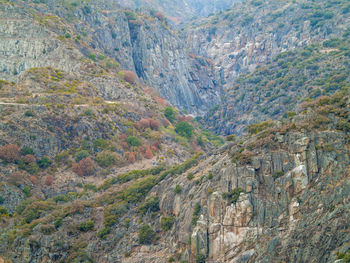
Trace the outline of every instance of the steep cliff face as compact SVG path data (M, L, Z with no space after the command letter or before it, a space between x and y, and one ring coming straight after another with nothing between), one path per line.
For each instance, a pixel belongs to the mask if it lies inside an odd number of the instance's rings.
M1 9L2 15L7 18L2 20L2 33L1 44L3 48L1 63L1 79L13 81L18 79L17 75L24 70L33 67L40 67L51 66L68 71L78 71L80 61L84 58L95 60L104 60L107 56L117 61L122 69L136 71L141 81L157 90L161 95L180 108L193 112L202 113L213 101L218 104L220 97L220 88L216 87L215 76L209 63L204 59L191 58L185 46L177 36L168 29L163 18L157 18L128 11L124 11L113 2L95 2L87 4L72 5L54 1L43 1L42 5L29 2L9 3L0 3L5 8ZM37 11L29 12L30 7Z

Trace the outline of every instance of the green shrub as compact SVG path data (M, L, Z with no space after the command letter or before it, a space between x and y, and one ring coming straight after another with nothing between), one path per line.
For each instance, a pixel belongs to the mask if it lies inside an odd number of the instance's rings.
M171 229L173 225L175 220L174 221L174 217L162 217L160 221L160 225L163 230L163 231L167 231Z
M157 197L151 196L153 197L148 198L145 202L138 207L138 212L142 213L140 214L145 214L149 212L156 212L160 210L159 205L159 198Z
M0 216L5 215L9 214L8 213L8 211L6 207L2 206L0 206Z
M91 52L88 56L91 60L96 61L97 61L96 56L96 54L92 53Z
M35 154L32 148L26 146L21 149L21 153L23 156L28 155L35 155Z
M88 117L93 117L94 115L93 111L91 109L87 109L86 111L85 109L84 115Z
M90 220L89 221L83 222L79 224L78 229L83 232L87 232L91 230L93 230L94 226L94 222Z
M206 261L206 256L200 253L198 255L197 253L196 259L196 263L205 263Z
M177 123L175 130L179 135L184 137L188 138L192 137L193 129L194 129L193 126L186 122L182 121L181 121Z
M222 194L223 198L227 200L230 203L236 203L238 200L241 193L245 191L241 188L236 188L231 191L226 193L224 193Z
M4 203L5 199L4 197L0 195L0 204Z
M25 117L33 117L34 115L34 114L31 110L27 110L24 114Z
M187 175L187 179L190 180L192 180L194 176L193 173L188 173Z
M105 239L107 235L111 232L111 228L108 226L106 226L104 227L97 232L97 236L102 239Z
M155 233L153 229L147 224L142 226L141 226L138 237L139 237L139 243L142 244L152 244L153 241L155 237Z
M24 187L23 191L26 197L30 197L31 193L30 194L31 190L30 186L25 186L27 187Z
M251 134L256 134L272 126L273 124L273 122L269 120L270 121L265 121L258 123L249 125L248 128L248 132Z
M109 167L113 165L117 164L118 157L116 153L106 150L105 151L98 153L95 159L96 162L102 167Z
M141 146L141 141L135 136L128 136L126 140L129 146L133 146L138 147L136 146Z
M83 159L88 157L90 155L88 151L84 150L82 150L80 151L75 154L75 158L76 162L78 162Z
M117 223L118 219L116 215L110 214L107 216L105 216L104 220L104 224L107 228L108 227L112 226Z
M89 190L95 192L97 192L97 188L96 185L92 184L88 184L90 183L86 184L83 186L84 190Z
M176 185L175 189L174 190L175 194L180 194L182 190L182 187L180 185Z
M49 235L56 231L56 229L54 225L49 224L45 224L40 226L40 231L45 235Z
M56 155L55 160L55 161L59 163L61 162L65 162L67 161L69 157L69 153L66 151L62 151Z
M44 157L40 159L37 162L40 168L45 169L49 167L52 163L52 162L48 157Z
M273 178L276 179L280 177L283 176L283 171L276 171L275 173L274 171Z
M165 117L172 123L173 123L176 117L176 114L173 108L171 107L166 107L164 113Z
M196 225L200 215L201 207L199 202L197 202L194 207L194 209L191 222L193 226L194 225L195 226Z
M106 149L108 145L107 141L101 138L98 138L100 139L96 139L93 143L93 146L95 151L98 150L102 150Z

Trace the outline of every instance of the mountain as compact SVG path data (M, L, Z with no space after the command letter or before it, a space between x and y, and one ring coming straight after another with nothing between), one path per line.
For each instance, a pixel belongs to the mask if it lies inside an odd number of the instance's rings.
M230 1L165 1L11 0L0 3L0 263L113 262L148 263L261 262L315 262L348 263L350 257L349 234L350 152L349 17L350 5L346 0L318 1L298 0L294 1L264 0Z

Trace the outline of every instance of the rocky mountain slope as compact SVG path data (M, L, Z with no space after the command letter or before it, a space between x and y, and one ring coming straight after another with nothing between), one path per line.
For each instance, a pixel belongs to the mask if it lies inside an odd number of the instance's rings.
M58 196L42 201L33 197L24 199L17 208L17 212L10 217L2 210L1 254L14 262L231 262L332 262L345 255L349 248L348 240L349 198L349 97L344 93L338 93L332 97L323 97L304 106L304 111L292 118L284 119L277 123L262 123L254 128L251 136L230 142L222 148L201 156L197 155L185 163L169 168L162 167L116 175L98 184L94 183L85 184L84 191ZM1 193L17 201L19 192L9 190L8 184L3 184ZM54 187L63 187L57 183Z
M225 9L232 1L168 2L144 1L33 0L0 1L0 263L111 262L149 263L178 262L182 263L227 262L317 262L348 263L350 256L349 210L350 168L349 15L350 6L345 0L319 1L245 1L229 9L194 21L175 32L166 16L175 22L186 21L193 15L207 15L213 4ZM203 125L219 134L230 134L226 140L205 130ZM119 3L145 8L133 10L123 8ZM173 7L165 14L148 8L156 7L161 10L166 7Z
M350 24L350 9L348 1L344 0L338 1L284 1L265 1L251 0L236 4L231 9L216 14L210 17L195 21L191 24L185 26L184 34L194 53L211 58L220 74L220 81L230 87L239 74L250 72L260 65L270 62L272 58L282 52L305 46L334 37L341 37Z
M350 80L350 69L349 65L350 61L350 43L348 39L349 31L341 38L335 38L325 41L321 44L316 44L290 51L281 53L273 58L272 62L258 68L250 74L241 75L237 79L232 87L226 89L225 96L223 103L211 109L204 118L204 122L212 129L221 134L230 134L234 133L239 134L246 132L250 124L269 119L278 119L285 115L296 113L293 111L300 109L300 105L305 101L316 98L320 96L332 94L337 91L343 89L349 92Z
M179 108L188 110L192 112L202 112L213 102L219 102L220 89L215 83L215 75L206 59L190 55L181 41L167 26L164 17L158 17L140 14L124 10L112 1L83 2L57 1L42 1L38 4L34 1L6 1L1 3L1 34L0 45L2 50L0 62L0 78L9 81L15 81L23 70L33 67L45 67L49 66L71 72L75 72L79 66L79 60L88 59L95 61L109 58L119 63L121 69L135 72L143 83L156 89L162 97L166 98Z

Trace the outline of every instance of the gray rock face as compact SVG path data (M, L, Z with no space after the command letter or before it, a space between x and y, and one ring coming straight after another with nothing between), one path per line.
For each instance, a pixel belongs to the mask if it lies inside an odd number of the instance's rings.
M160 92L160 94L170 101L175 106L193 111L204 111L214 103L219 102L219 96L220 92L215 84L215 76L212 72L212 67L206 59L195 58L191 58L186 50L186 46L174 35L167 29L163 28L157 23L152 25L145 21L143 25L133 24L129 23L131 38L131 42L133 49L133 58L136 71L139 77L144 80L147 84L153 87Z
M114 59L120 63L122 69L135 71L143 83L154 88L164 97L176 106L194 113L203 113L211 104L220 102L220 89L215 81L216 77L212 70L212 66L206 59L191 57L182 41L172 32L166 28L165 22L145 15L132 20L127 18L123 11L114 2L96 2L74 8L71 14L55 2L50 1L45 5L33 6L42 13L31 14L25 10L30 7L6 4L2 3L1 16L7 18L0 21L0 34L3 36L0 41L0 46L2 50L0 64L0 78L11 81L18 81L18 74L29 68L50 66L62 69L68 72L80 72L81 60L93 53L102 53ZM89 46L84 45L77 40L73 43L69 40L74 34L85 35ZM53 12L58 16L47 15Z
M333 251L344 245L350 236L343 227L349 223L348 203L343 201L348 199L350 188L347 178L349 159L348 150L342 147L346 142L345 134L331 131L314 133L289 133L284 135L276 134L274 145L278 146L272 151L261 149L255 152L251 164L243 166L231 163L230 155L236 151L233 146L230 153L213 153L194 170L195 177L200 183L189 182L182 176L164 181L154 192L161 197L161 211L173 211L178 219L171 235L184 244L191 240L190 256L186 259L192 261L199 254L205 255L210 262L330 262L337 259ZM222 195L238 188L243 190L236 202L231 204ZM201 204L201 211L196 226L190 226L195 202ZM178 183L183 189L181 196L169 193L173 192L172 187ZM335 151L325 152L320 145L333 144ZM213 174L213 179L207 180L208 173Z

